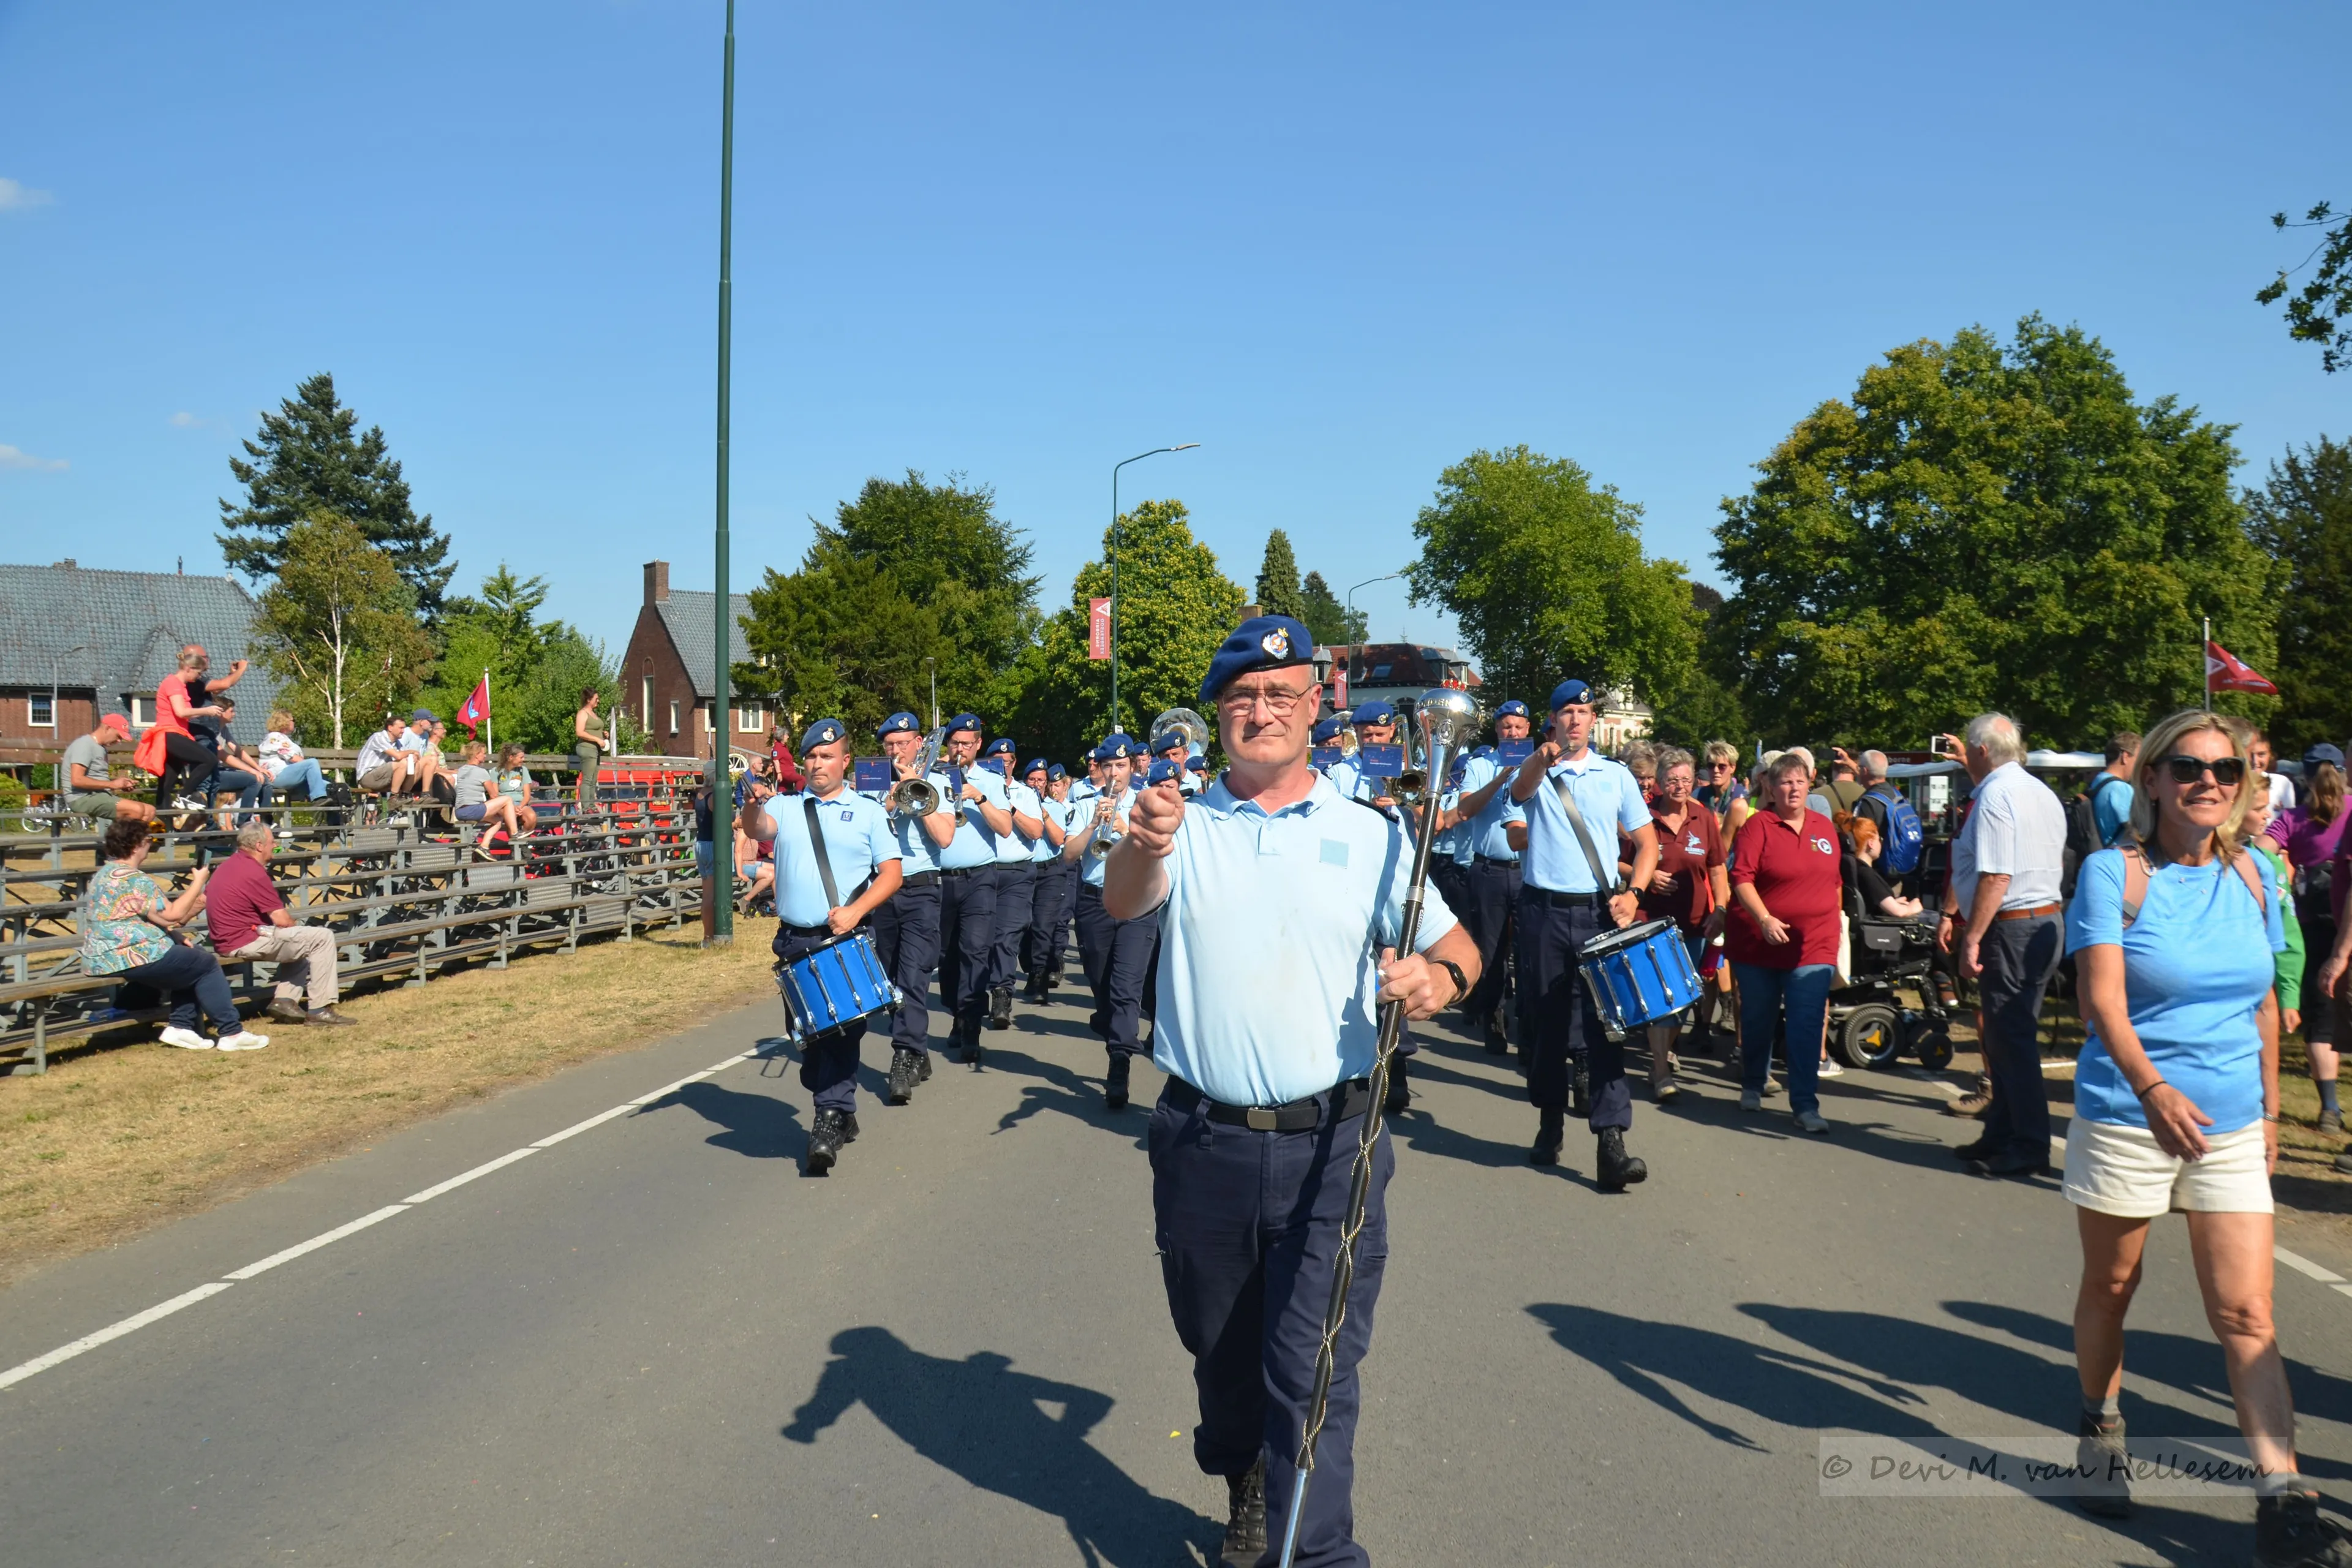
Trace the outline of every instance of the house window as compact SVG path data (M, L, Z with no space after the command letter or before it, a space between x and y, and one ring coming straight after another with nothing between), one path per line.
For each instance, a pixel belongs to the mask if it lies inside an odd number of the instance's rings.
M152 699L135 695L128 698L129 716L133 730L145 728L152 723Z
M28 695L28 722L31 727L54 729L56 725L55 706L51 693L43 692Z
M711 717L710 705L707 702L698 702L696 706L698 722L698 732L706 735L709 733L711 729Z
M764 730L764 710L762 706L754 705L739 709L736 713L738 732L755 733Z
M641 718L644 728L650 733L654 723L654 706L653 683L649 673L641 677Z
M679 733L680 724L678 700L672 699L668 704L668 733L674 736Z

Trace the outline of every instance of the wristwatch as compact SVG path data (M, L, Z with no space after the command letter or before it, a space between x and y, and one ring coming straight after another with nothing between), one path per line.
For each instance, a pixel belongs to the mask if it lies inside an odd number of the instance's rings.
M1455 983L1456 990L1446 1005L1450 1005L1460 1001L1472 987L1465 973L1454 961L1435 957L1434 962L1449 973Z

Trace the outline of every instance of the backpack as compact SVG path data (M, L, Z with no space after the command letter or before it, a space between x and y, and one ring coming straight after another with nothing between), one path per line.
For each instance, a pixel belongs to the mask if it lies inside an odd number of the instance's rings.
M2062 869L2062 897L2072 899L2078 878L2080 866L2088 856L2106 847L2103 841L2096 820L2096 802L2104 782L2117 784L2125 781L2101 771L2069 805Z
M1858 807L1876 801L1881 809L1870 815L1881 818L1882 860L1885 870L1896 878L1908 876L1917 868L1923 854L1924 826L1906 797L1898 793L1874 786L1857 803Z

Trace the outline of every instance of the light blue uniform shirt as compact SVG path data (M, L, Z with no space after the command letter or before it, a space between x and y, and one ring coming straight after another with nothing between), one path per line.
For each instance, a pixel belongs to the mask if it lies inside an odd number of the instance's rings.
M2112 846L2131 815L2135 798L2134 787L2129 782L2103 773L2094 777L2093 816L2102 848ZM2110 782L2102 784L2096 781L2102 776Z
M1467 866L1471 861L1469 824L1457 824L1436 833L1433 838L1433 862L1442 859L1450 859L1457 866ZM1459 805L1460 794L1459 790L1447 790L1437 799L1436 807L1441 813L1454 810Z
M1085 884L1099 889L1104 886L1106 857L1087 852L1081 858L1082 879ZM1135 798L1135 792L1130 789L1119 793L1114 811L1114 819L1118 832L1123 834L1128 828L1129 809ZM1094 818L1096 802L1089 802L1087 810L1079 818L1077 829L1091 840L1097 826Z
M998 859L998 839L982 820L979 803L965 802L959 807L960 822L954 837L939 856L941 869L959 870L994 864ZM975 766L964 771L964 780L974 784L987 803L1003 808L1008 805L1003 778L994 771ZM953 791L948 797L953 803Z
M1486 807L1465 826L1473 856L1517 863L1521 854L1509 844L1507 826L1527 821L1526 809L1512 799L1507 777L1489 799ZM1499 775L1517 773L1517 765L1506 768L1491 755L1473 758L1465 767L1461 793L1465 796L1475 793ZM1584 809L1584 796L1578 795L1580 809ZM1588 816L1588 827L1594 820Z
M1067 798L1067 804L1076 805L1090 801L1099 795L1100 790L1089 780L1080 779L1073 782Z
M1170 889L1162 911L1154 1053L1156 1065L1222 1103L1246 1106L1288 1102L1370 1073L1378 1042L1378 957L1400 934L1413 849L1400 825L1347 803L1326 777L1304 799L1274 812L1235 799L1221 780L1189 804L1166 861ZM1458 923L1434 885L1427 885L1415 948L1424 952Z
M1057 802L1048 797L1041 797L1039 805L1045 818L1066 833L1074 813L1074 806L1067 801ZM1060 851L1049 836L1041 836L1036 842L1032 858L1039 866L1050 865L1059 858Z
M2144 905L2128 929L2121 923L2126 868L2121 850L2106 849L2084 858L2067 919L2066 949L2070 954L2096 944L2119 944L2124 955L2127 1015L2153 1067L2213 1121L2209 1133L2229 1133L2254 1124L2262 1113L2262 1044L2255 1016L2275 981L2274 955L2285 948L2284 916L2273 867L2265 856L2253 856L2265 892L2260 910L2239 869L2216 858L2202 868L2174 864L2151 868ZM2095 1122L2147 1128L2146 1112L2095 1030L2079 1057L2075 1095L2076 1113Z
M1588 751L1579 762L1556 761L1530 798L1518 804L1528 827L1523 876L1528 884L1559 893L1590 893L1609 890L1616 886L1617 828L1630 834L1653 821L1633 773L1618 762ZM1607 883L1596 888L1591 866L1577 838L1552 781L1565 778L1582 818Z
M899 849L903 874L908 877L939 869L939 847L922 828L922 819L912 816L890 819L885 811ZM926 780L938 792L944 807L936 816L952 816L952 808L947 805L952 793L945 774L935 771L925 775ZM870 799L880 805L878 797L866 795Z
M1035 858L1035 849L1044 842L1042 835L1034 840L1024 835L1016 822L1013 830L998 841L997 858L999 864L1028 865ZM1007 807L1017 816L1042 816L1042 803L1036 792L1024 784L1016 781L1005 784Z
M1342 799L1370 801L1378 797L1373 780L1363 773L1358 762L1352 759L1341 759L1326 770L1326 775Z
M833 905L828 901L806 825L805 801L815 800L817 821L841 903L847 904L883 863L900 859L900 847L882 807L868 797L845 789L828 801L810 795L772 797L763 813L774 826L775 900L779 920L803 928L823 926Z

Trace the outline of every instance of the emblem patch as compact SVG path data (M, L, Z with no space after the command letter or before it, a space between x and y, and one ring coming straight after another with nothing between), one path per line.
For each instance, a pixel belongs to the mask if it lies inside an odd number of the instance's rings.
M1286 658L1290 652L1290 641L1286 628L1277 626L1265 634L1261 639L1261 647L1267 656L1276 658Z

